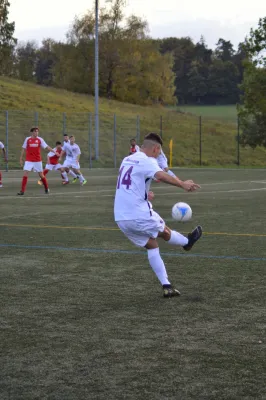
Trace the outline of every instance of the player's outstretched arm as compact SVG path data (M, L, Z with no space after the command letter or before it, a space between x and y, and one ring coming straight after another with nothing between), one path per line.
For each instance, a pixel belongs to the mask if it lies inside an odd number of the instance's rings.
M163 182L174 186L179 187L183 189L188 192L197 190L200 186L192 181L192 180L183 181L177 177L170 176L170 175L163 171L160 171L155 174L155 178Z

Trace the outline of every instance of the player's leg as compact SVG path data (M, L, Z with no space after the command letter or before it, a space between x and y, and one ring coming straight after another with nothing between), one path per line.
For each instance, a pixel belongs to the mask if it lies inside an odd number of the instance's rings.
M61 172L62 182L63 185L69 184L69 180L68 175L65 168L62 167L58 170Z
M44 177L45 176L47 175L49 171L53 169L53 166L49 164L46 164L46 166L43 172ZM43 185L43 183L41 179L39 179L38 182L39 185Z
M3 187L2 182L2 174L0 170L0 188L2 188Z
M147 250L147 252L149 263L152 269L156 275L162 286L163 287L164 297L171 297L178 296L181 294L180 293L177 289L173 288L168 278L168 277L165 265L163 260L161 257L159 248L157 240L153 238L150 238L145 246Z
M188 237L185 236L176 231L171 230L169 227L165 226L163 232L159 232L158 237L163 238L168 244L182 246L184 250L189 251L200 238L202 235L202 230L201 226L197 226L192 232L188 234Z
M30 164L30 162L25 162L24 167L24 171L22 179L21 188L20 192L17 193L17 195L24 195L26 188L27 185L29 172L31 171L32 167Z
M45 176L44 177L44 173L40 171L41 172L38 172L40 178L43 184L45 189L45 193L48 194L49 192L48 182Z
M87 182L87 181L82 174L80 170L81 169L75 168L73 166L73 169L77 176L80 182L80 183L82 186L86 184Z
M162 286L163 287L164 297L171 297L180 295L179 291L173 288L168 278L167 273L164 262L161 258L157 240L156 239L158 235L159 230L163 231L164 227L164 221L155 217L148 221L144 220L122 221L118 221L117 223L120 229L130 241L134 243L137 246L147 249L147 254L150 266L156 275Z

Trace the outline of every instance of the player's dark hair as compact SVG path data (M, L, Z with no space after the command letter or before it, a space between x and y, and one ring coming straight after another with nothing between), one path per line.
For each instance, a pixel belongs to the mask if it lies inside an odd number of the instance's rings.
M69 135L65 133L63 136L65 137Z
M69 137L69 138L73 138L75 136L72 135L70 136Z
M136 141L135 137L134 139L133 137L131 140L130 138L130 143L132 141Z
M61 145L62 144L59 140L58 142L57 140L56 145Z
M37 130L39 131L39 128L37 127L32 127L30 130L31 133Z
M161 138L158 134L154 133L149 133L149 134L145 136L144 140L150 140L156 142L162 146L163 144L163 142Z

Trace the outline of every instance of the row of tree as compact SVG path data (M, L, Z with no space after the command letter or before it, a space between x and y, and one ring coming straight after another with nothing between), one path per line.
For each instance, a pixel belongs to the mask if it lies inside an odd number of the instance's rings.
M243 44L235 51L231 42L223 39L219 39L215 50L210 50L202 37L198 43L194 43L190 38L167 38L160 40L154 40L148 36L148 22L134 15L124 19L123 11L125 6L125 0L112 0L100 11L99 24L100 50L99 54L100 74L99 79L100 95L106 97L128 102L143 104L159 103L166 104L184 103L191 104L199 103L204 104L230 104L235 103L239 100L240 92L239 85L243 78L243 61L246 56ZM12 52L4 53L4 61L0 72L11 75L25 81L31 81L43 85L52 86L82 93L94 94L94 45L95 31L94 9L80 18L75 18L64 43L55 41L51 39L45 39L39 47L35 42L20 43L10 42L14 24L9 24L9 30L8 49L12 48ZM3 3L8 4L8 0L0 0Z

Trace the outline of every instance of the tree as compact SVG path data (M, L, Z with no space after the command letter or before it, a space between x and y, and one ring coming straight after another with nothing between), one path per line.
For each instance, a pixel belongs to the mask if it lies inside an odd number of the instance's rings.
M15 29L15 22L8 22L9 9L10 5L9 0L0 0L0 74L5 75L9 75L12 71L12 53L17 42L17 41L13 36Z
M220 60L225 62L227 61L231 61L235 53L235 51L231 42L229 41L223 40L225 39L220 38L216 46L215 54L216 58Z
M239 116L242 132L240 139L243 146L250 145L253 149L257 146L262 146L266 147L266 99L265 95L266 91L266 58L265 54L266 46L266 17L259 20L258 28L250 31L250 36L246 39L245 48L248 58L245 64L244 80L241 86L241 89L243 93L242 100L242 105L239 109Z
M56 43L53 39L43 39L42 45L37 54L36 69L36 82L39 84L48 86L53 84L53 74L52 72L55 61L54 47Z
M36 42L30 41L26 43L19 43L17 47L15 52L16 66L16 76L20 79L24 81L35 81L35 76L36 66L38 51L38 46Z

